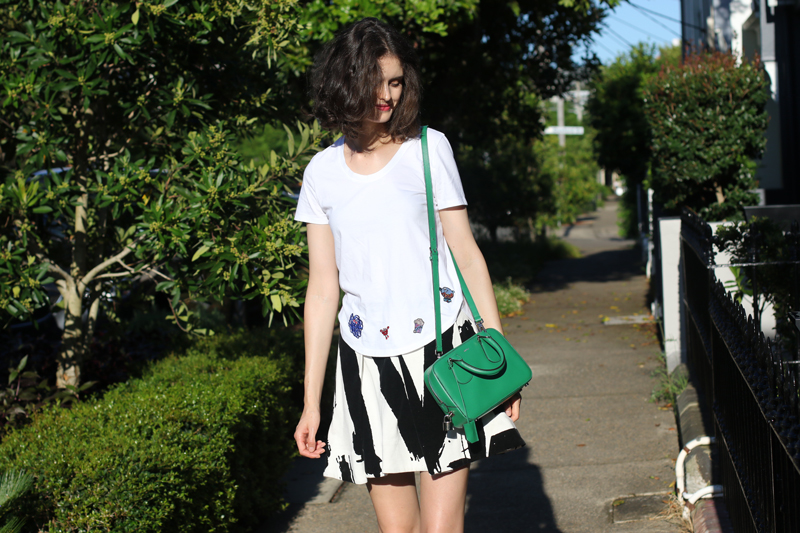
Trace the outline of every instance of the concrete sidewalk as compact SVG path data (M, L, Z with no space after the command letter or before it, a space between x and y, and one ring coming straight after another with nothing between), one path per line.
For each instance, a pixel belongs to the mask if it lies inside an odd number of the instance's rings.
M534 369L531 384L523 391L523 415L518 426L528 445L525 449L472 464L466 522L468 532L529 531L561 533L638 532L684 532L677 515L671 512L667 502L674 477L674 461L679 450L673 410L647 401L656 382L650 375L659 365L660 348L652 325L630 323L648 315L645 299L648 285L632 242L617 238L616 203L612 202L564 231L564 238L582 250L584 258L551 262L542 271L524 315L503 320L507 337ZM308 460L299 460L294 467L290 511L264 528L262 532L341 533L378 531L365 486L302 483L318 479L321 464ZM636 317L622 325L606 325L604 317ZM315 497L323 503L308 503Z

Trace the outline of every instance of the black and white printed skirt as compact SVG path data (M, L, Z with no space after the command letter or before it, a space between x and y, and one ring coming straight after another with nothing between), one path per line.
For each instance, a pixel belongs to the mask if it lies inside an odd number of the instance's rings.
M327 467L323 475L363 485L369 479L393 473L414 472L444 473L466 466L472 461L520 448L525 444L514 424L504 412L487 414L478 422L479 442L468 444L462 428L445 432L443 428L443 413L425 387L423 380L423 371L436 360L435 341L411 353L390 357L371 357L360 354L340 339L339 343L333 416L328 435ZM475 325L468 308L463 305L455 325L443 333L443 348L446 352L475 334Z

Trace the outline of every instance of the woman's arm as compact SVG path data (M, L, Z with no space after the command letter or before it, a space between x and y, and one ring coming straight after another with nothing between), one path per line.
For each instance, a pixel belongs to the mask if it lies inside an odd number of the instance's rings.
M495 297L487 266L483 255L474 239L467 215L466 206L459 206L440 210L439 213L445 238L450 248L482 318L486 328L494 328L502 333L502 327ZM517 394L506 403L506 413L515 421L519 418L520 396Z
M309 252L309 277L304 310L305 368L304 381L304 410L294 435L300 455L311 458L319 458L324 451L324 442L316 440L316 435L320 422L320 401L328 356L330 349L339 297L338 271L335 260L335 252L333 236L329 225L315 224L307 224L307 233Z

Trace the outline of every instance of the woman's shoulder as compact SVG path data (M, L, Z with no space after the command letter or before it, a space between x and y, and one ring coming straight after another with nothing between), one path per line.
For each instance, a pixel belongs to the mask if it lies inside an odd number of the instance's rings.
M329 171L334 163L335 165L344 146L343 135L332 144L315 154L312 158L307 166L307 172L312 171L316 167Z
M431 127L427 127L427 135L429 144L437 144L443 139L447 139L444 133Z
M428 127L427 130L428 146L431 153L439 153L441 147L447 147L451 152L450 144L445 134L438 130Z

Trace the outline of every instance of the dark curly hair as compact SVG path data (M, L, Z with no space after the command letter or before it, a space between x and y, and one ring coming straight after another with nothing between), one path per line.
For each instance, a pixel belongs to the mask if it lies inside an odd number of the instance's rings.
M358 140L363 130L363 122L374 114L378 91L382 80L382 73L378 60L388 54L398 58L403 70L403 92L387 125L388 132L394 141L403 141L420 133L419 112L421 97L421 87L418 58L413 47L399 32L387 24L375 18L365 18L343 29L317 53L311 73L311 96L314 102L313 113L323 128L342 132L347 139Z

